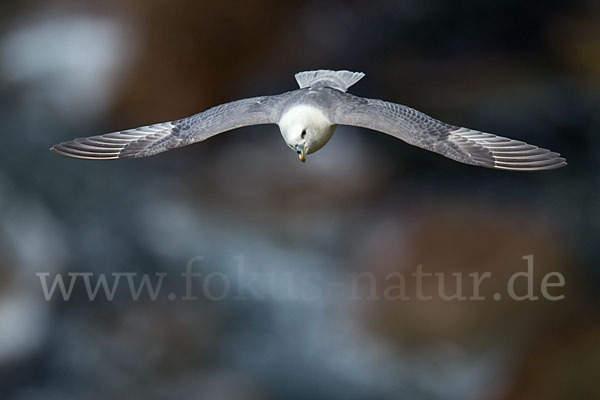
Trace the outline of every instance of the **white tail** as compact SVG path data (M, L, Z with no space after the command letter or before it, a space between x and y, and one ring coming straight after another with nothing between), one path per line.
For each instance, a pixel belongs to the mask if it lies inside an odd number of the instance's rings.
M296 80L301 88L305 88L321 84L346 92L349 88L366 75L361 72L353 72L344 70L340 71L324 70L318 70L316 71L309 71L297 73L295 76Z

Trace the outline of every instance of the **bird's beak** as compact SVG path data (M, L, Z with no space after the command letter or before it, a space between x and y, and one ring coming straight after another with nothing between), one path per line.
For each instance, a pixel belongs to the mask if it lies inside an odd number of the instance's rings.
M301 162L305 162L306 158L306 150L304 145L297 145L296 148L299 158Z

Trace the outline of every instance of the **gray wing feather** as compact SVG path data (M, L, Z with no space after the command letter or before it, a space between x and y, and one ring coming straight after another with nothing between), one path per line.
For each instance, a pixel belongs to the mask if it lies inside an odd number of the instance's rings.
M50 149L62 155L77 158L102 160L150 156L164 151L202 141L220 133L245 126L273 123L277 123L280 101L285 94L276 96L266 96L244 99L220 105L190 117L170 122L161 123L133 129L96 136L81 138L55 145Z
M367 99L344 93L332 91L332 95L337 98L332 107L332 119L336 124L357 126L375 130L394 136L410 144L435 152L462 163L498 169L527 171L559 168L566 165L565 159L559 154L533 145L492 134L446 124L409 107L376 99Z

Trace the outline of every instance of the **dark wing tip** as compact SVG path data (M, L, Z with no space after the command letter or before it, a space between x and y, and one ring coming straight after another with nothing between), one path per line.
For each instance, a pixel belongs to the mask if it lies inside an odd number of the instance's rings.
M559 153L548 152L541 156L528 158L525 157L512 159L499 157L495 157L494 168L506 170L521 171L534 171L551 170L565 167L567 163L565 158L561 157Z
M71 141L62 142L51 147L50 150L64 156L81 159L102 160L107 160L138 157L152 155L169 149L170 147L162 143L172 135L174 127L173 122L166 122L123 131L96 136L78 138Z
M103 147L95 145L91 138L82 138L53 145L49 150L52 151L63 156L80 159L101 160L116 159L121 158L119 154L121 150L120 146Z
M523 142L466 128L458 128L450 133L450 140L464 152L469 155L475 165L504 170L519 171L535 171L557 169L567 165L566 160L558 153Z

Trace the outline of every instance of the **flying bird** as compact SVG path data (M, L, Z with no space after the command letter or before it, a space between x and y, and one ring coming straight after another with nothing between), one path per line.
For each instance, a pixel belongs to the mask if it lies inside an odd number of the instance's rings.
M318 151L329 141L338 125L356 126L382 132L414 145L463 163L497 169L527 171L552 169L566 166L566 161L557 153L519 141L467 128L447 124L409 107L377 99L362 98L346 92L349 88L365 76L361 72L318 70L297 73L295 77L300 89L277 95L248 98L219 105L187 118L96 136L80 138L55 145L50 150L69 157L102 160L145 157L205 140L220 133L246 126L265 124L277 124L288 147L298 154L299 159L304 162L307 155Z

